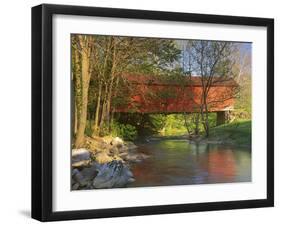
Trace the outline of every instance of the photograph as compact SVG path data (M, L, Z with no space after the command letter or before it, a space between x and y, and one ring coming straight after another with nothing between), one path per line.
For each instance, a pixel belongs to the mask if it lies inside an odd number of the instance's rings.
M88 6L42 4L32 7L32 153L31 217L41 221L54 221L180 213L268 207L274 206L274 18L225 15L217 13L210 14L169 11L123 8L94 7Z
M226 183L250 183L252 179L252 42L190 39L174 39L163 37L142 37L71 33L69 47L71 54L71 73L70 77L71 95L71 150L69 150L71 159L71 182L70 191L85 190L165 186L196 185Z

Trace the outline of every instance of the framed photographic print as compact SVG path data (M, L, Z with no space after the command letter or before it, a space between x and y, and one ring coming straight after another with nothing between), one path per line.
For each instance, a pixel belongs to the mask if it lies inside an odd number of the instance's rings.
M268 207L274 205L274 48L274 19L194 14L168 12L42 4L32 8L32 217L41 221L47 221L186 212L245 208Z

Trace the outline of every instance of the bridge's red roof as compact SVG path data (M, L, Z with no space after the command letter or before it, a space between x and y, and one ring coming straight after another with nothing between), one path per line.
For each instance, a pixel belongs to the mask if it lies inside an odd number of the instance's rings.
M156 85L164 85L175 86L179 85L192 86L201 86L202 84L201 77L199 76L186 76L186 78L182 80L178 79L180 80L171 79L168 77L162 77L158 75L153 75L135 74L125 73L127 74L122 74L122 77L130 82L137 84ZM233 78L218 77L214 77L213 79L212 86L239 86ZM185 82L185 84L181 83Z

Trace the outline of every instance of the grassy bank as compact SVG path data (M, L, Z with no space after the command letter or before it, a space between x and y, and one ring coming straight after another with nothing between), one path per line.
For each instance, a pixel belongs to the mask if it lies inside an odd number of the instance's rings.
M237 145L250 146L251 144L251 120L244 120L242 121L234 122L211 128L210 131L210 139L220 140L224 142L225 143L233 143L231 144Z

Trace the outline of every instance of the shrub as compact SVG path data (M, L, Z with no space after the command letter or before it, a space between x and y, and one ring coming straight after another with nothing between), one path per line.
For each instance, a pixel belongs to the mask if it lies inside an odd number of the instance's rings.
M113 136L117 136L123 138L125 140L129 140L131 141L136 139L138 134L137 135L137 130L135 126L128 124L124 124L114 121L116 122L113 122L111 127L112 129L112 134Z

